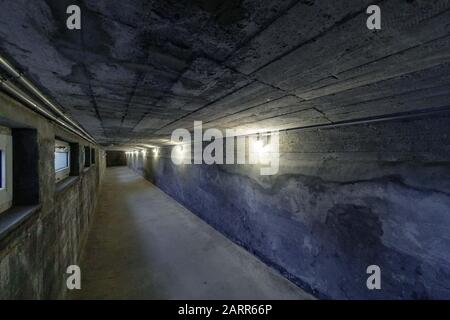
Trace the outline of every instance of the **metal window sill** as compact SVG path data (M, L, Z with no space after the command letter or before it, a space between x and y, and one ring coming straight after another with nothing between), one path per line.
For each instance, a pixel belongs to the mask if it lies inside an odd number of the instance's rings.
M73 185L78 181L79 177L80 176L70 176L60 181L56 184L55 193L57 194L62 192L68 188Z
M26 221L41 209L41 205L32 205L30 206L14 206L4 212L0 213L0 241L4 239Z

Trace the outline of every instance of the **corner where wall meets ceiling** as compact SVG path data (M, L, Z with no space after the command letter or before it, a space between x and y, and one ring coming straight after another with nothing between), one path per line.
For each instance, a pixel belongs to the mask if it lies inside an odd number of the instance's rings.
M261 1L231 2L190 1L183 4L169 1L130 1L125 4L87 0L80 3L83 22L80 30L67 30L66 23L68 1L5 1L0 4L0 20L2 24L0 51L31 81L101 144L132 146L141 144L162 145L169 141L171 132L178 127L192 130L194 120L203 121L205 128L241 128L251 131L266 129L287 129L350 123L367 119L382 119L414 114L448 111L449 33L449 1L437 1L430 5L428 1L379 1L383 11L383 28L381 33L366 29L367 7L372 1Z

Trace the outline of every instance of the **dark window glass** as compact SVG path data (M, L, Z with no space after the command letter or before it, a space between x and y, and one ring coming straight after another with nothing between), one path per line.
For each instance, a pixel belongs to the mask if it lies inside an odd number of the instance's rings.
M84 148L84 165L85 167L89 167L90 165L91 156L90 153L90 147L86 146Z

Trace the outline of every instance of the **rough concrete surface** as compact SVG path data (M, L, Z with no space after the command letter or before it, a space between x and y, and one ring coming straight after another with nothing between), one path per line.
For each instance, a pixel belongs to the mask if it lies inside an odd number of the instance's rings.
M193 120L200 120L212 127L241 127L247 129L285 129L406 113L448 110L449 89L448 82L450 55L450 2L446 0L386 0L376 1L382 11L382 30L374 32L366 28L366 8L375 1L367 0L316 1L306 0L265 0L227 1L205 0L175 1L162 0L154 1L135 0L122 2L91 0L17 0L0 2L0 48L24 73L38 84L103 144L163 143L173 129L183 127L192 128ZM66 7L71 4L79 4L82 14L82 29L73 31L66 28Z
M450 298L450 239L450 184L450 0L352 0L330 1L300 0L191 0L187 1L153 0L110 1L96 0L0 0L0 53L103 145L115 150L161 145L160 156L134 154L128 158L128 165L199 217L307 291L324 298L386 298L391 299ZM96 202L96 196L104 167L104 159L87 171L79 170L80 179L59 194L54 182L53 143L56 136L81 145L88 144L1 94L0 99L0 125L9 127L18 123L37 129L40 214L24 223L0 248L0 296L5 297L63 297L62 272L65 264L77 260ZM203 121L203 128L242 128L250 132L281 129L279 173L274 176L260 177L258 165L173 165L167 140L175 128L192 129L194 120ZM139 276L145 272L138 262L148 263L155 244L136 221L148 222L133 210L133 195L117 192L126 202L116 203L131 219L112 220L108 230L96 229L93 235L131 239L136 245L131 265ZM161 282L157 276L131 289L125 282L139 283L135 275L121 278L116 274L130 266L123 260L109 270L91 257L91 265L100 264L104 288L111 286L107 275L117 278L117 287L128 288L130 297ZM382 290L370 291L365 286L367 265L380 265L382 273ZM66 29L66 7L72 4L81 6L82 30ZM381 8L382 30L366 29L367 5L375 3ZM128 244L105 238L105 263ZM174 271L170 254L161 257L157 270ZM141 194L140 182L131 188L150 210L154 204ZM201 294L224 294L230 291L208 291L214 284L210 278ZM180 290L187 293L189 281L200 280L193 270ZM178 240L181 234L162 234L160 241ZM19 83L0 70L2 82ZM271 283L269 279L259 294L264 295ZM153 289L147 294L167 294ZM98 220L107 219L105 210ZM174 221L161 218L160 224ZM171 285L167 296L174 296Z
M215 230L156 187L126 167L116 167L107 169L99 201L99 205L95 220L87 242L86 249L81 265L82 271L82 289L71 294L71 298L80 299L312 299L312 296L306 293Z
M29 146L30 150L37 149L38 155L31 159L26 159L30 163L37 163L39 184L39 198L37 203L27 203L27 205L40 205L39 209L19 225L0 241L0 299L49 299L64 298L66 291L66 268L70 265L79 263L79 257L94 211L97 201L97 194L104 166L104 156L98 156L98 161L86 171L81 168L77 175L66 179L67 184L64 188L55 184L54 163L54 142L56 137L75 143L81 148L87 142L57 126L4 95L0 93L0 122L4 125L10 124L15 128L31 128L37 131L37 139L34 146ZM0 212L0 221L5 212ZM81 152L79 162L82 163ZM27 177L22 177L24 182ZM19 198L24 198L22 193Z
M259 176L259 165L174 165L170 157L171 148L162 148L159 156L135 154L129 156L129 165L211 225L270 265L276 268L301 287L321 298L346 299L423 299L450 298L450 257L448 232L450 223L450 133L448 117L374 123L336 128L290 131L280 136L280 171L274 176ZM370 291L366 286L368 265L378 265L381 269L382 289Z

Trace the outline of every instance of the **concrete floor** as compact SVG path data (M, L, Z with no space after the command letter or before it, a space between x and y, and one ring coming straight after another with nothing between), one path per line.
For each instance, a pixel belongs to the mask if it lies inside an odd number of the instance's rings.
M89 235L81 265L82 289L72 291L70 297L74 299L311 299L312 297L294 285L246 251L226 238L152 184L125 167L107 168L95 219Z

